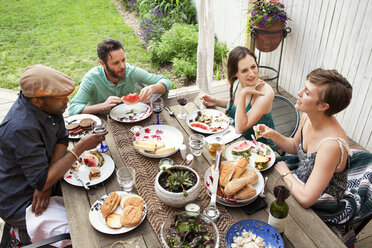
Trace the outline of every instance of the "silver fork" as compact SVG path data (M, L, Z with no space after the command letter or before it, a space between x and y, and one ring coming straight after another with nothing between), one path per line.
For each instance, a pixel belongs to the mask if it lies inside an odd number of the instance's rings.
M84 183L81 178L80 178L76 172L74 172L73 175L75 179L79 181L86 190L87 190L91 189L86 185L91 184L88 182L89 183Z

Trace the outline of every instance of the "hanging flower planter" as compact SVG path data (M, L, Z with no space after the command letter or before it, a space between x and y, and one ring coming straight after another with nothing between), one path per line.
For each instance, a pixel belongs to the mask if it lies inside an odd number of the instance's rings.
M279 45L282 39L285 34L285 29L288 18L283 5L279 0L257 0L252 3L252 6L249 10L249 14L247 26L247 31L255 40L255 45L257 49L263 52L269 52L275 50Z
M278 47L282 40L285 30L285 23L274 23L268 28L262 28L262 25L258 24L254 24L252 29L251 32L251 37L255 39L255 47L262 52L270 52L274 50Z

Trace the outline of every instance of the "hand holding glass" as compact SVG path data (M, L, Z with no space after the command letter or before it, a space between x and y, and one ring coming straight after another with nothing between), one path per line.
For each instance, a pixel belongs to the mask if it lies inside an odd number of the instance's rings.
M164 106L163 101L164 100L160 97L157 98L152 100L151 102L151 106L153 110L157 115L157 122L153 124L155 125L164 124L160 122L159 121L159 115L162 111Z
M97 134L106 132L106 127L105 123L101 120L101 124L97 124L97 122L96 121L93 125L93 133ZM109 149L108 146L103 144L103 142L102 141L99 148L97 148L97 150L98 152L103 153L107 151Z
M184 111L184 106L187 104L188 100L188 90L186 89L181 89L177 90L177 101L182 107L182 113L181 113L176 116L180 119L186 119L186 113Z
M127 192L131 192L135 184L135 180L136 176L135 173L135 169L131 167L127 167L125 166L123 167L118 169L117 172L117 179L119 184L123 189L123 190Z

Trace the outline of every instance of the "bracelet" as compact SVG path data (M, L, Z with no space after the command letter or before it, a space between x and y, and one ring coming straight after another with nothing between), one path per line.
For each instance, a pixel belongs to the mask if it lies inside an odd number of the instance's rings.
M74 157L77 159L75 160L79 160L79 158L76 153L72 150L68 150L68 152L69 152L74 155Z
M281 177L283 178L287 175L292 173L290 172L286 172L280 175L282 176Z

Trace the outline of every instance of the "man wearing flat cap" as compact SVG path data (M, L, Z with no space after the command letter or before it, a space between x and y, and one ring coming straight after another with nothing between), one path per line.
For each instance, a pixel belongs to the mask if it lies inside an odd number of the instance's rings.
M32 211L36 216L40 216L47 208L55 185L83 152L96 147L104 138L107 133L101 134L89 134L82 138L71 151L67 152L68 138L68 132L65 127L62 115L67 107L68 97L74 90L75 84L69 77L58 71L43 65L35 65L26 68L19 79L21 91L19 96L0 125L0 217L8 224L19 229L21 241L28 243L25 218L26 208L31 205Z

